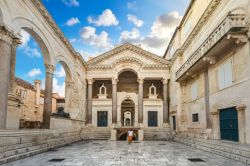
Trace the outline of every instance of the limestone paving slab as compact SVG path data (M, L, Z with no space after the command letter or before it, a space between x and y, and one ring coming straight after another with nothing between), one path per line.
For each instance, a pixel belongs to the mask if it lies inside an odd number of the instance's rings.
M245 166L245 164L226 158L207 152L183 145L177 143L164 141L154 141L134 142L131 144L129 144L125 141L85 141L59 148L55 150L44 153L24 159L3 165L5 166L100 166L132 166L136 165L159 166ZM192 162L187 159L189 158L200 158L206 162ZM60 162L48 162L52 159L65 159Z

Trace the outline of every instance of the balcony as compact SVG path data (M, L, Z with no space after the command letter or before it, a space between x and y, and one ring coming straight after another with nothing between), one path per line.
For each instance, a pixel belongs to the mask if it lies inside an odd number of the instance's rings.
M189 58L180 68L176 73L176 81L184 81L196 74L208 68L208 66L215 63L226 54L237 48L241 46L247 42L247 33L249 29L247 24L245 15L234 15L230 14L222 21L201 45Z

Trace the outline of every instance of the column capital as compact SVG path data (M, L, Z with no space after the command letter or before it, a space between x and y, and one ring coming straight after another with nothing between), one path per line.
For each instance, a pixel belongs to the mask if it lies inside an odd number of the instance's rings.
M92 78L88 78L87 81L87 83L92 85L94 83L94 79Z
M65 86L69 88L70 87L74 87L74 82L70 81L65 81Z
M236 107L237 111L245 111L245 110L247 106L245 105L240 105Z
M161 80L163 84L168 84L168 79L163 79Z
M112 84L117 84L119 80L117 79L119 78L112 78Z
M11 45L13 43L13 39L17 38L17 35L14 34L14 31L10 30L7 26L0 26L0 40L2 40Z
M144 80L145 79L141 77L140 78L139 77L137 81L139 84L143 84Z
M47 73L53 74L55 70L55 66L51 64L45 64L46 72Z

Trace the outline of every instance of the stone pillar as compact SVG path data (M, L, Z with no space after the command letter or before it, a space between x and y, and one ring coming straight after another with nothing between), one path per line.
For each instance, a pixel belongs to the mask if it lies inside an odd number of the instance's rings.
M50 127L50 120L52 109L52 101L53 85L53 73L55 69L55 66L48 64L45 65L46 69L46 73L45 88L44 102L43 115L43 128L45 129L49 129Z
M237 109L238 117L238 121L239 137L239 142L245 144L246 142L246 123L245 114L246 106L244 105L240 106L239 106L235 109Z
M143 78L139 78L138 81L139 85L138 100L138 121L140 125L143 124L143 80L144 82Z
M211 129L212 127L210 115L210 102L209 98L210 94L209 85L209 78L208 71L207 69L204 73L205 85L205 103L206 119L206 127L207 129Z
M169 80L166 79L162 80L163 84L163 122L164 124L169 123L169 117L168 102L168 81Z
M92 123L92 93L93 83L93 79L88 79L88 96L87 111L87 124L91 125Z
M40 104L40 87L41 81L39 80L35 80L34 83L34 88L36 92L36 96L35 101L36 101L35 104L38 105Z
M211 112L212 118L212 127L213 135L213 139L220 139L220 125L219 118L219 114L218 110Z
M112 123L113 125L117 123L117 84L118 80L114 78L112 80Z
M10 68L11 48L11 44L12 46L14 36L12 32L7 28L3 26L1 26L0 29L0 93L0 129L5 129L6 127L7 110L8 102L8 92L10 76Z
M11 48L11 52L10 67L10 76L9 91L10 94L15 94L15 75L16 59L16 49L19 44L21 44L21 43L20 39L16 38L13 41Z

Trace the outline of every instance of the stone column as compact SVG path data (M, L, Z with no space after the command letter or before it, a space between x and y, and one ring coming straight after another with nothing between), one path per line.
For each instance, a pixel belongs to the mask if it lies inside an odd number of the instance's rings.
M91 125L92 123L92 93L93 83L93 79L88 79L88 96L87 111L87 124Z
M139 85L138 100L138 120L139 124L143 124L143 80L144 82L143 78L139 78L138 81Z
M15 75L16 59L16 49L19 44L21 44L21 40L17 38L16 37L13 41L11 48L11 52L10 67L10 80L9 89L9 93L14 95L15 93Z
M169 117L168 102L168 81L169 80L166 79L162 80L163 84L163 122L164 124L169 123Z
M52 110L52 101L53 85L53 73L55 69L55 66L49 64L45 64L46 69L46 73L45 88L44 100L43 117L43 128L45 129L49 129L50 127L50 118Z
M238 117L238 121L239 137L239 142L245 144L246 142L246 130L245 126L246 128L246 123L245 114L246 106L244 105L240 106L239 106L235 109L237 109Z
M117 83L119 81L115 78L113 78L112 81L112 124L116 124L117 122Z
M213 138L214 139L220 139L220 126L219 128L220 124L219 119L219 113L217 109L216 111L212 111L211 113L212 117L212 122L213 120L212 124Z
M209 85L209 78L208 71L207 69L204 73L205 85L205 103L206 119L206 127L207 129L211 129L212 127L210 115L210 102L209 98L210 94Z
M13 42L14 35L13 34L10 30L3 26L1 26L0 29L0 129L5 129L6 127L7 110L8 102L8 92L10 76L10 66L11 50L11 46Z

